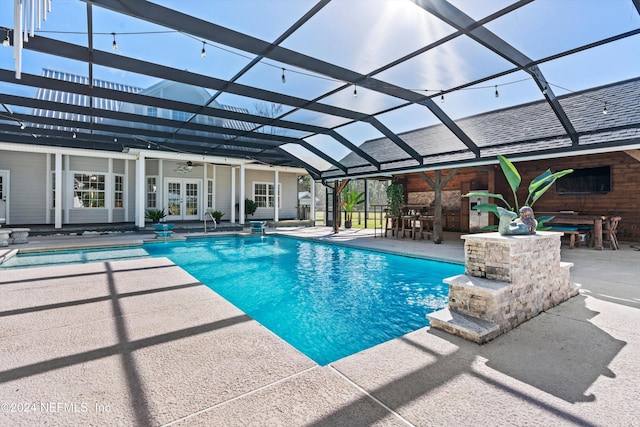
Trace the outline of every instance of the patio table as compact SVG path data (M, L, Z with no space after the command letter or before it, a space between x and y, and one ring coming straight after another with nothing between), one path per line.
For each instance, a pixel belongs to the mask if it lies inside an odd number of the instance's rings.
M541 213L545 215L554 215L553 219L545 223L548 225L593 225L594 229L594 249L603 250L603 221L607 220L609 216L601 215L589 215L569 214Z

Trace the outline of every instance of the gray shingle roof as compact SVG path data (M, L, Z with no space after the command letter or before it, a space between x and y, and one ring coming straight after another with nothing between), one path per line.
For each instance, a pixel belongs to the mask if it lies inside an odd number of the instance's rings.
M640 77L620 82L557 97L579 135L578 145L574 146L548 103L543 100L485 113L457 120L457 124L481 149L481 159L491 158L499 154L516 154L523 155L555 150L576 150L592 148L596 145L614 147L640 143ZM478 159L443 125L436 125L399 134L400 138L424 156L424 166L449 165ZM380 138L364 142L360 148L382 163L380 173L391 170L399 172L404 168L413 169L421 166L387 138ZM349 173L375 173L376 169L353 152L340 161L349 167ZM602 114L606 102L607 114Z

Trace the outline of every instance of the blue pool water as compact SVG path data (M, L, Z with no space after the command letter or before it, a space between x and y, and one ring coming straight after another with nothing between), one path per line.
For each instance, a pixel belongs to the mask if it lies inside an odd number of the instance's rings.
M324 365L428 325L425 315L445 306L448 296L448 286L442 283L444 278L463 273L464 266L277 236L255 237L229 237L189 239L185 242L153 243L134 248L123 248L122 252L111 248L105 251L72 251L67 254L77 262L83 262L145 256L166 257L319 364ZM63 262L64 254L49 253L31 264L45 265L46 256L57 256L49 264ZM15 257L20 264L34 255Z

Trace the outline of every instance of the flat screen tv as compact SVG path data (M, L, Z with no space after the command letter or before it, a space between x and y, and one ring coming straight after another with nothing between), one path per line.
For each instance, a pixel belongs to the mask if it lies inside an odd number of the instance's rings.
M611 166L576 169L571 173L561 178L556 181L556 193L568 195L585 194L604 194L611 191Z

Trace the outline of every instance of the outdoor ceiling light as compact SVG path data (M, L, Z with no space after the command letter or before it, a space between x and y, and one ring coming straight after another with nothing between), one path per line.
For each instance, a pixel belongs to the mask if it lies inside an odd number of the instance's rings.
M191 161L187 161L186 170L190 172L192 171L193 167L193 163Z
M116 39L116 33L114 32L110 34L114 35L113 36L113 41L112 46L113 50L118 50L118 45Z

